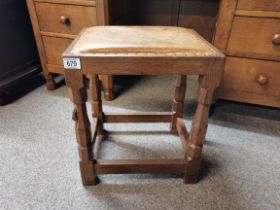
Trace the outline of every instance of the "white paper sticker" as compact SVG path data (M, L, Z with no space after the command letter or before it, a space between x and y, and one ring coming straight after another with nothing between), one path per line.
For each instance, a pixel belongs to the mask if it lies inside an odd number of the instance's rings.
M80 60L79 58L63 58L64 68L67 69L81 69L81 65Z

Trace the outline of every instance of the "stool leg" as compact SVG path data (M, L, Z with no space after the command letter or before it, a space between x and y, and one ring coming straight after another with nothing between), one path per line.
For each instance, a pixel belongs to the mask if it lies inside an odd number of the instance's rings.
M110 101L114 99L113 90L113 80L112 75L102 75L101 78L104 91L104 96L105 100Z
M170 132L173 134L178 134L176 125L177 123L177 118L182 118L183 116L183 112L184 102L186 90L186 78L188 78L184 75L178 75L177 78L175 88L175 94L172 107L172 117L171 121Z
M208 121L209 109L213 99L214 91L219 85L221 79L224 60L220 59L218 60L214 60L209 66L210 70L208 74L199 77L199 84L198 95L197 100L198 102L195 114L192 121L192 126L190 134L188 141L186 153L186 159L188 163L186 169L184 177L184 183L193 183L197 182L201 163L202 155L202 149L205 138L208 125Z
M92 117L94 118L98 118L98 134L102 135L104 133L103 124L103 119L102 102L101 95L100 82L98 76L99 75L91 75L87 77L90 79L91 101L92 111Z
M198 102L195 114L193 118L191 131L190 133L186 155L187 162L188 162L184 178L184 183L193 183L197 182L201 161L202 149L207 129L208 123L208 118L209 108L213 94L213 89L208 90L200 85L198 93Z
M80 162L80 168L82 180L84 185L91 185L96 183L96 175L94 171L94 164L92 147L91 136L90 124L87 113L86 104L87 99L86 82L86 78L83 76L81 71L75 70L76 71L70 70L65 70L65 74L66 82L68 87L70 98L74 105L73 119L75 122L75 127L77 139L78 147Z

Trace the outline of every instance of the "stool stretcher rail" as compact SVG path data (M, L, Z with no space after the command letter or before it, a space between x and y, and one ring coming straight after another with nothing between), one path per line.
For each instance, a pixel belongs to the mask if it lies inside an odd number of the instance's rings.
M121 174L142 173L184 173L187 164L186 160L182 159L165 159L163 160L97 160L95 164L94 165L96 174Z
M135 123L140 122L138 123L145 122L169 122L171 121L172 113L170 112L147 112L125 113L113 113L105 112L103 118L103 122L106 123Z

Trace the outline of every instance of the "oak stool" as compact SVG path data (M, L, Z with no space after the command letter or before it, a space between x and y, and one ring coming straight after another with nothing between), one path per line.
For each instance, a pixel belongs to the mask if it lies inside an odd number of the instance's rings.
M180 173L184 175L184 183L195 183L197 179L201 162L202 148L207 128L208 113L214 91L219 86L225 56L194 31L189 29L174 27L148 26L98 26L85 28L63 54L66 81L69 91L70 98L74 105L73 119L76 123L76 132L80 162L81 177L84 185L91 185L96 184L96 175L101 174L146 173ZM185 155L184 159L140 160L98 160L92 149L95 143L96 136L103 133L103 123L130 123L132 122L169 122L171 133L179 135ZM107 113L102 110L101 94L98 75L177 75L177 79L173 103L172 112L163 113L159 112L153 113ZM186 129L183 118L183 109L186 87L186 75L199 75L199 82L196 111L193 119L190 134ZM91 91L92 121L91 126L87 113L86 105L87 97L87 78L89 78Z

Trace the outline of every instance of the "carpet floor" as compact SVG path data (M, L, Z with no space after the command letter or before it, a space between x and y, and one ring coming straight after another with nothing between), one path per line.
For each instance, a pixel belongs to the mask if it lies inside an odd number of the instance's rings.
M77 147L74 130L74 124L71 117L73 107L68 98L65 85L51 92L42 86L11 104L0 108L0 209L8 210L25 209L69 209L80 210L89 209L104 210L109 209L124 210L128 209L139 210L174 210L178 209L187 210L213 209L218 210L224 209L249 210L280 209L280 111L272 108L220 101L210 119L203 155L203 163L199 183L191 185L184 185L180 175L165 174L155 175L151 174L141 175L106 175L100 176L101 183L96 186L84 187L81 183L78 161ZM164 123L156 124L119 124L105 125L110 135L103 137L102 146L98 156L108 159L117 158L176 158L184 157L179 138L168 134L169 125ZM174 77L119 77L116 82L117 99L111 102L105 102L104 109L108 111L169 111L172 105ZM189 128L195 107L194 95L196 84L196 78L192 77L188 81L188 88L185 109L185 121Z

